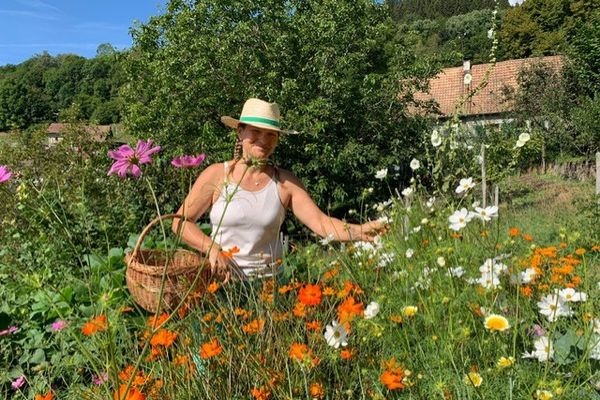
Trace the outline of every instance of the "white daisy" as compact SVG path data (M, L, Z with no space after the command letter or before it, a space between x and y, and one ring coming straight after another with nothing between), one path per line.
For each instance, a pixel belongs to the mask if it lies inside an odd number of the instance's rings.
M535 350L531 353L527 353L527 352L523 354L523 358L537 358L539 362L544 362L548 360L553 358L554 352L553 345L552 347L552 342L548 340L547 336L540 336L534 343Z
M497 217L498 215L498 207L496 206L490 206L485 208L477 207L476 206L475 211L473 214L477 217L483 221L490 221L492 217Z
M449 228L455 231L458 231L465 227L466 225L473 217L466 208L462 208L462 209L455 212L449 218L450 223Z
M539 310L540 314L545 315L549 322L555 322L559 316L569 316L573 314L573 312L569 306L559 295L555 294L550 294L545 296L537 303Z
M558 293L559 295L564 301L569 302L585 302L587 299L587 294L583 292L578 292L576 291L572 288L567 288L560 290Z
M338 349L340 345L343 346L347 346L347 333L343 325L339 324L335 319L331 324L326 326L326 331L324 335L326 341L328 345Z
M459 183L458 187L455 190L456 193L461 193L465 192L474 187L475 187L475 184L472 177L468 177L470 178L462 178Z
M375 317L379 312L380 310L380 306L377 302L373 301L365 308L364 313L364 318L367 319L371 319Z

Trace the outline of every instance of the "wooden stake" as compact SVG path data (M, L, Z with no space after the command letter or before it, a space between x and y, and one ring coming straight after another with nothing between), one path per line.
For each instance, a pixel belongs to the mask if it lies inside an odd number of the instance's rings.
M486 183L486 173L485 152L485 146L483 143L481 146L481 178L482 200L482 207L485 208L486 206L486 198L487 194Z

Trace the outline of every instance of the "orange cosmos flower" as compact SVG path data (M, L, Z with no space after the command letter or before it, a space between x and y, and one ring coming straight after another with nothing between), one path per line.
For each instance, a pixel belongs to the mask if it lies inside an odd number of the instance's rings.
M242 326L242 331L248 334L255 334L259 333L263 330L265 323L265 321L261 319L255 319L249 323Z
M306 317L306 313L305 306L303 303L296 303L292 311L293 315L299 318L301 318Z
M307 284L299 290L298 301L303 304L308 306L321 304L322 296L321 288L317 285Z
M144 394L134 387L127 388L127 384L122 384L119 389L120 390L114 392L113 399L116 400L145 400L146 398Z
M169 317L169 313L165 313L155 316L150 316L148 319L147 324L150 328L154 329L159 327L164 324Z
M333 268L328 271L325 272L323 276L323 280L325 281L329 280L338 275L339 271L340 270L336 267L337 268Z
M352 290L353 290L354 286L351 281L347 280L344 283L344 287L338 293L338 297L340 298L344 298L348 296Z
M108 327L106 315L101 314L85 324L82 328L82 333L85 335L90 336L100 331L105 331Z
M586 251L584 248L579 248L575 250L575 254L582 256L583 255L587 252Z
M45 396L35 394L35 400L53 400L54 398L54 396L52 392L51 391L44 395Z
M398 324L402 324L403 322L403 317L399 315L392 315L388 318L393 322L394 322Z
M515 227L511 227L508 232L509 236L512 237L518 236L520 233L520 232L519 228Z
M456 239L462 239L463 235L457 232L453 232L449 235L453 238Z
M239 253L240 250L236 245L228 250L222 250L220 254L225 257L228 258L232 258L234 254Z
M526 297L531 297L532 295L532 288L529 286L525 286L521 288L521 293Z
M202 359L210 359L210 358L218 356L222 351L223 350L216 338L214 338L209 342L202 344L201 347L200 355Z
M529 241L529 242L533 241L533 237L529 234L525 234L527 233L523 234L523 236L522 236L525 241Z
M591 250L594 251L600 251L600 245L595 245L591 247Z
M349 322L355 317L363 314L363 308L364 308L362 303L357 303L353 296L346 298L342 304L338 306L338 317L340 322Z
M326 286L323 291L323 295L327 296L331 296L336 294L336 293L335 289L329 286Z
M207 290L209 293L214 294L220 287L219 283L213 281L208 285Z
M381 383L385 385L389 390L403 389L405 387L402 381L404 377L403 371L399 368L390 371L388 370L383 372L380 378Z
M319 383L316 382L311 384L309 391L310 394L313 399L323 399L325 396L325 391L323 386Z
M307 330L318 331L320 331L322 328L321 322L317 320L313 320L315 321L310 321L306 323L306 326Z
M295 359L299 361L303 361L307 356L310 356L310 352L307 345L295 342L296 343L293 343L289 351L289 357L293 359Z
M252 388L251 390L251 394L255 400L268 400L271 398L271 394L267 387L263 386L259 387L261 388Z
M562 249L566 249L568 246L568 244L564 242L561 242L559 245L560 248Z
M166 348L170 347L176 339L178 334L176 332L170 331L166 329L160 329L151 337L150 344L153 346L163 346Z
M284 294L293 290L294 290L294 286L292 285L284 285L278 288L278 292L281 294Z
M488 237L489 235L489 231L487 230L483 230L480 232L480 236L483 237Z
M342 349L340 353L341 358L345 360L347 360L351 359L353 354L352 355L352 350L348 349Z

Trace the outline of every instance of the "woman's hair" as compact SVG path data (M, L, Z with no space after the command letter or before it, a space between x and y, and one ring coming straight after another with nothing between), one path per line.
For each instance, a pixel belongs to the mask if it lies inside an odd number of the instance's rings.
M244 129L245 125L240 123L238 126L238 132L236 135L236 141L234 145L233 155L233 159L237 161L241 159L242 157L242 141L239 135L239 129Z

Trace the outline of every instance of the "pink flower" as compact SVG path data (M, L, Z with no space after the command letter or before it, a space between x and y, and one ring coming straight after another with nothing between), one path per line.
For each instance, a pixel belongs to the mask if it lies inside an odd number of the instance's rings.
M11 383L11 387L15 390L17 390L21 388L25 383L25 376L23 375L19 377Z
M59 331L63 329L67 326L67 322L63 320L58 320L51 324L51 329L54 331Z
M17 326L10 326L10 327L4 330L0 331L0 336L2 336L12 334L19 330Z
M98 386L103 384L103 383L107 381L107 374L106 372L102 372L101 374L93 378L93 383Z
M116 172L120 178L125 178L128 173L137 178L140 178L141 172L139 165L153 162L152 161L151 155L161 150L160 146L152 147L153 142L150 138L147 142L139 140L134 151L129 145L122 145L117 150L109 151L108 156L115 160L108 173L108 176Z
M203 153L196 156L192 156L184 155L176 158L171 161L171 164L177 168L193 168L197 167L202 164L206 157L207 156Z
M0 183L6 182L7 181L11 178L12 174L12 172L4 165L0 165Z

